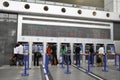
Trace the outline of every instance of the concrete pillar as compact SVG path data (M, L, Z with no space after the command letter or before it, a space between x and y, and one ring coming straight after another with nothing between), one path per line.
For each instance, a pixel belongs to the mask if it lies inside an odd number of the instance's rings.
M71 63L73 63L73 54L74 56L73 49L73 43L70 43L71 55Z
M30 42L29 43L29 62L30 60L29 65L30 69L32 65L32 44L34 43Z
M87 44L83 43L83 54L87 54L85 52L85 45ZM82 62L85 62L85 56L82 56Z
M96 50L96 43L94 43L94 53L98 52ZM94 56L94 64L96 61L96 56Z
M45 64L45 56L46 52L47 44L45 41L43 44L44 48L43 46L43 64Z
M60 54L60 43L58 41L57 46L57 58L59 62Z

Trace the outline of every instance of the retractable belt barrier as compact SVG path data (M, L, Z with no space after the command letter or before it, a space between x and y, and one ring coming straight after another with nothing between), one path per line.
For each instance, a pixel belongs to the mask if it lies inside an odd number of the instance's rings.
M65 74L71 74L70 70L69 69L69 56L71 55L68 54L66 55L67 59L67 68L65 72Z
M103 59L104 61L104 69L101 71L106 72L108 72L107 67L107 60L106 59L107 57L106 52Z
M64 55L62 53L62 59L61 68L64 68Z
M87 73L90 73L90 54L80 54L83 56L88 56L88 66Z
M49 75L49 67L48 66L49 62L49 58L48 54L46 54L45 59L45 65L46 73L44 74Z
M78 59L78 66L76 67L81 68L81 54L77 55L79 56Z
M108 72L107 67L107 55L106 52L103 58L104 64L102 72L103 71L104 72ZM117 70L120 71L120 54L116 53L114 54L108 54L110 55L114 55L115 56L114 59L114 65L117 66L117 56L119 56L119 66ZM79 54L82 56L88 56L88 66L87 73L91 73L90 72L90 54ZM95 67L94 64L94 54L92 54L92 66L91 67ZM80 55L79 58L79 65L76 67L81 68L80 59Z
M29 74L27 72L27 67L26 63L27 59L27 55L24 55L24 74L23 72L22 76L29 76Z
M29 62L29 57L30 57L28 53L27 58L27 64L28 62L27 66L27 70L30 70L31 69L29 65L30 61Z
M120 71L120 54L118 54L119 58L119 68L116 70Z
M92 53L92 66L90 67L95 67L94 64L94 53Z

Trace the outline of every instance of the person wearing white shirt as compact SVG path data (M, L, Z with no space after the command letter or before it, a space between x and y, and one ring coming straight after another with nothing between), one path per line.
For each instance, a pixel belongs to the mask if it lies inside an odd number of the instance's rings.
M103 54L104 55L105 54L104 49L104 47L100 47L99 50L99 54Z
M23 52L23 47L22 42L18 47L18 57L19 65L22 66L23 64L24 55Z
M101 60L102 61L98 64L102 67L104 64L103 57L104 59L103 55L105 55L104 49L103 45L101 45L98 51L99 51L99 57Z

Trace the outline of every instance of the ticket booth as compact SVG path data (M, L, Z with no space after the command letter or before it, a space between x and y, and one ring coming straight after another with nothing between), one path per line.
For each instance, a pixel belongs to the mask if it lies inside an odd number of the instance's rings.
M80 49L80 54L83 54L83 47L82 43L74 43L73 46L73 54L72 59L73 57L73 62L74 64L76 60L75 51L76 47L79 46L81 50ZM82 55L80 59L82 60Z
M86 43L85 48L85 54L89 54L90 50L90 47L92 47L94 51L94 45L91 43ZM88 60L88 56L85 56L85 60Z
M106 48L107 47L106 49L108 50L106 51L108 55L107 56L108 59L114 59L114 55L112 54L115 54L115 45L113 44L107 44Z
M43 54L44 56L43 51L44 51L43 48L43 46L44 48L43 43L39 42L33 42L32 47L32 61L34 66L38 65L38 66L43 63Z

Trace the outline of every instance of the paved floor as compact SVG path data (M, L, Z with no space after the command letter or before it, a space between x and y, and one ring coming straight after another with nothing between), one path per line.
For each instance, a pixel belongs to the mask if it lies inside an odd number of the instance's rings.
M79 69L75 67L78 67L75 65L70 66L70 68L71 74L67 74L63 73L67 70L65 69L67 68L61 69L59 64L59 66L50 66L49 69L53 78L53 80L120 80L120 71L117 70L118 66L117 67L113 65L115 64L113 63L109 63L107 68L108 72L103 72L102 69L103 71L103 67L98 67L94 66L96 67L91 67L90 69L91 73L88 73L86 72L88 67L87 68L87 63L81 64L82 66L83 67ZM66 68L66 65L65 66Z
M23 74L23 67L9 66L3 66L1 67L0 68L0 80L42 80L40 67L34 67L30 70L26 72L30 75L29 76L25 77L21 76L22 72Z
M62 65L53 66L49 65L49 70L51 74L51 79L48 80L120 80L120 71L117 70L118 66L117 67L112 65L114 65L114 63L110 62L112 63L109 63L107 68L108 72L102 72L103 67L95 67L97 66L90 68L90 71L93 73L89 73L85 72L87 71L87 63L81 63L81 67L83 68L76 68L76 65L72 65L70 66L70 70L71 74L65 74L66 70L66 64L64 69L60 68L61 66ZM41 71L40 66L32 67L33 68L26 73L29 73L29 76L26 77L22 77L21 75L23 72L23 67L9 66L4 66L0 67L0 80L43 80L43 79L41 75Z

